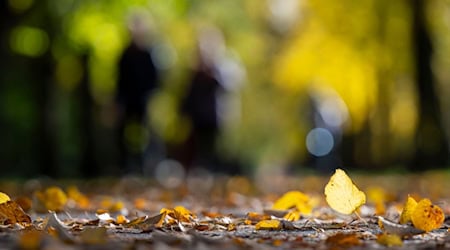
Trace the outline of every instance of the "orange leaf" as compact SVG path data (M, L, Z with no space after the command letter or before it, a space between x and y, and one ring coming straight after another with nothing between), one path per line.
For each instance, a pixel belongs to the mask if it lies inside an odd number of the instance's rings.
M326 242L327 244L336 246L348 248L348 247L360 245L362 244L360 240L356 234L348 234L342 233L338 233L334 235L327 238Z
M8 202L1 203L0 206L0 220L4 225L9 224L19 223L22 224L29 224L32 222L30 217L26 214L18 204L13 201L6 201Z
M440 228L444 221L445 217L443 212L441 208L436 205L433 205L429 199L423 199L418 202L416 207L411 215L411 219L413 223L414 227L423 230L427 232L436 229Z

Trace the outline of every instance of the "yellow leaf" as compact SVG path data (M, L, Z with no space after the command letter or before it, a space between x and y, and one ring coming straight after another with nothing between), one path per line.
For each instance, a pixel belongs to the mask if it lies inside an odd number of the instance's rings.
M419 229L423 230L427 232L436 229L440 228L444 221L445 216L441 208L436 205L433 205L429 199L423 199L418 202L416 207L411 215L411 219L414 226Z
M119 215L117 215L116 219L116 223L119 224L123 224L128 222L127 218L123 215L121 214Z
M399 222L401 224L405 224L411 221L411 217L412 213L415 209L417 205L417 203L415 199L412 197L410 196L409 195L402 211Z
M297 210L293 211L292 211L286 214L283 218L287 220L288 221L296 221L300 219L300 214L301 212Z
M385 204L387 200L388 196L384 189L380 187L376 186L371 186L373 187L369 187L366 191L367 195L367 200L375 205L375 213L376 215L380 215L384 214L386 209Z
M277 200L272 207L272 209L282 210L286 210L297 206L298 202L303 204L307 202L308 202L309 198L307 195L301 192L297 191L290 191L286 193L283 196Z
M68 198L69 198L76 202L78 207L82 209L87 209L89 206L89 199L82 193L79 190L76 186L71 186L67 188L67 194Z
M331 208L340 213L345 214L350 214L352 213L363 204L365 203L366 199L365 194L357 188L343 170L337 168L335 173L330 179L325 188L326 201Z
M196 217L191 211L182 206L178 206L174 208L175 217L178 221L183 222L190 222L191 219Z
M39 204L38 203L38 208L39 212L46 212L41 210L45 209L53 211L62 211L67 202L67 197L63 190L58 187L54 186L48 188L44 191L43 192L39 191L35 193L35 195ZM41 207L44 206L44 208Z
M403 243L399 235L393 234L381 234L377 236L377 243L381 244L382 245L390 247L397 246L402 246L403 244Z
M196 217L191 211L182 206L178 206L173 209L162 208L160 211L160 214L165 213L169 216L178 221L179 222L189 222Z
M0 204L4 203L8 201L10 201L10 197L6 194L2 192L0 192Z
M255 225L255 229L258 230L278 230L282 228L282 223L278 220L264 220L259 222Z

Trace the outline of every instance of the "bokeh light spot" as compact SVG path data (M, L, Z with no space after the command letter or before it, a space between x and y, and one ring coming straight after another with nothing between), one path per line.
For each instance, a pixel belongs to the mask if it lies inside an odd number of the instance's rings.
M313 155L318 156L318 157L327 155L333 149L334 145L334 140L332 135L327 129L321 128L313 128L308 134L306 138L306 145L309 152Z
M49 39L47 33L43 30L37 28L26 26L19 26L14 29L11 33L10 40L10 47L15 53L31 57L38 57L44 54L47 50L49 46Z
M175 188L179 186L183 183L185 176L185 171L182 165L178 162L174 160L169 159L161 161L156 167L155 172L155 177L158 182L163 186L166 188L171 188L169 189Z

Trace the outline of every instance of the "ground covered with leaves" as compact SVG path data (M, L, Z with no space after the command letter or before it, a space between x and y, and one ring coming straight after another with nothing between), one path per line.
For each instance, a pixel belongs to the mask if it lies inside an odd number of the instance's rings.
M0 239L2 248L29 249L83 249L87 248L104 249L286 249L294 248L309 249L381 249L392 247L399 249L450 249L450 221L449 172L432 172L419 174L361 175L337 170L333 176L298 176L292 177L272 175L253 180L243 177L229 177L208 175L189 177L177 186L172 185L166 186L153 180L136 177L127 177L119 180L61 181L38 179L21 182L1 181L0 186Z

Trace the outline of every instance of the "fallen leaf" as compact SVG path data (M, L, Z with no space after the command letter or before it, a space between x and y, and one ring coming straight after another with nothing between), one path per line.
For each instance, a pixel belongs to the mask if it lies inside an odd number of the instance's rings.
M30 217L26 214L18 204L13 201L6 201L8 202L1 203L0 206L0 220L1 224L5 225L18 223L24 225L29 224L32 222Z
M160 211L160 214L166 213L167 215L176 220L179 222L192 222L190 221L196 218L196 216L191 211L182 206L178 206L173 209L162 208Z
M288 221L296 221L300 219L301 215L300 211L297 210L289 212L287 214L282 217Z
M383 188L376 186L371 186L373 187L369 187L366 191L367 195L367 200L375 205L375 213L376 215L380 215L385 214L386 209L385 204L386 201L388 196Z
M335 173L330 179L325 188L326 201L331 208L340 213L345 214L351 214L358 208L365 203L366 199L365 194L356 187L351 180L344 171L340 169L336 169Z
M271 218L271 216L266 214L262 214L254 212L250 212L248 213L247 214L247 219L252 221L253 222L258 222L264 220L270 220Z
M423 230L427 232L440 228L444 221L445 217L443 212L441 208L436 205L433 205L429 199L421 199L418 203L411 215L411 219L414 226L419 229Z
M308 202L309 198L307 195L299 191L290 191L286 193L281 197L273 204L272 209L281 210L286 210L297 206L298 203L303 203L301 204Z
M74 243L75 241L74 237L67 231L71 228L64 225L64 224L57 216L55 212L51 211L50 210L49 217L47 218L47 222L44 229L53 232L52 235L54 235L63 241L69 243Z
M103 244L106 242L107 238L107 229L104 227L86 227L80 234L80 238L82 243L94 245L99 244Z
M259 222L255 225L255 229L258 230L278 230L282 229L282 225L281 221L271 219L273 220L263 220Z
M18 197L15 201L23 210L27 212L28 211L32 208L32 202L30 198L22 196L23 197Z
M411 216L417 205L417 203L415 199L413 197L409 196L408 195L407 201L406 201L401 214L400 217L399 223L401 224L405 224L411 221Z
M79 190L76 186L71 186L67 188L67 195L69 199L71 199L76 202L77 206L82 209L86 209L89 207L90 203L89 199L82 193Z
M8 202L6 201L10 201L10 197L6 194L2 192L0 192L0 204L3 203Z
M116 223L119 224L123 224L128 222L127 218L123 215L121 214L119 215L117 215L116 219Z
M348 248L353 246L357 246L362 244L357 234L354 234L338 233L336 234L331 236L327 238L326 243L329 245L336 246L344 248Z
M403 244L402 240L400 236L396 234L381 234L377 236L377 243L389 247L398 246L402 246Z
M390 221L380 216L378 216L378 223L381 229L386 233L391 234L395 234L401 236L408 236L420 234L424 233L424 231L416 228L410 225L398 224Z
M61 188L54 186L48 188L44 191L38 191L35 193L36 201L36 205L35 210L37 210L37 212L47 212L48 210L58 212L63 210L67 202L67 197L63 190Z
M42 249L41 245L44 237L44 233L40 230L38 230L34 228L31 229L23 232L22 232L19 238L18 244L20 249L25 249L23 250L30 249L28 250L37 249Z

